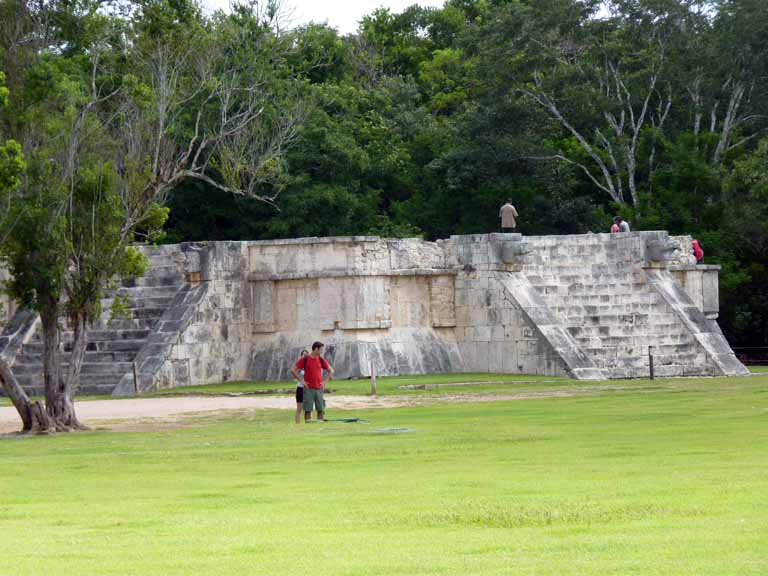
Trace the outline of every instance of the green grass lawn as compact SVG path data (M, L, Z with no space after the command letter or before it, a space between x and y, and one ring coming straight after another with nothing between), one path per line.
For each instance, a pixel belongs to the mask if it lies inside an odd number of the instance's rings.
M163 432L123 433L100 431L48 437L0 438L0 575L111 575L326 574L344 576L442 574L453 575L768 574L768 473L768 375L742 379L691 380L588 396L331 413L331 417L356 416L368 419L370 424L331 423L295 426L288 411L258 412ZM384 428L411 428L410 434L378 433Z
M537 383L571 383L576 382L566 377L483 373L450 373L425 375L385 377L377 378L377 395L403 395L425 391L408 387L423 386L428 387L434 392L441 390L441 386L453 392L461 387L454 384L468 383L467 389L476 390L483 388L496 390L506 388L511 384L518 385ZM162 390L151 394L151 396L195 395L210 394L293 393L297 384L293 381L272 382L258 381L233 381L223 383ZM368 395L371 391L371 379L358 379L356 380L333 380L329 386L334 393L348 395ZM483 382L489 385L480 386Z

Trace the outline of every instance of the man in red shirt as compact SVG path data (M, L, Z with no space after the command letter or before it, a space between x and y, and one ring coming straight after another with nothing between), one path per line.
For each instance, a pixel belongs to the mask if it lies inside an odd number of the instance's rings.
M325 411L324 390L323 370L327 370L329 380L333 379L333 370L329 363L323 358L324 344L316 340L312 345L311 353L299 359L291 371L293 377L304 383L303 405L305 420L310 422L313 404L317 412L317 420L323 420ZM300 373L300 369L304 371L303 378Z

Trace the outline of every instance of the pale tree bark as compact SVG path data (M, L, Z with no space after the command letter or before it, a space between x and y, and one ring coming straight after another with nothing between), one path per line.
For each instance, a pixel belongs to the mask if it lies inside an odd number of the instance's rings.
M15 377L11 368L4 358L0 357L0 384L6 395L11 401L20 416L22 423L22 433L44 433L53 429L53 424L44 407L39 401L32 401L19 384Z
M245 196L274 206L279 192L261 194L258 188L271 179L267 167L282 163L285 150L295 139L306 112L297 99L293 106L279 110L276 118L268 118L265 109L269 97L269 79L253 75L249 77L233 71L222 50L184 50L161 43L140 56L148 81L157 95L154 109L149 114L126 99L121 116L127 119L116 127L117 138L123 145L117 160L121 173L129 174L132 168L143 167L149 157L149 176L143 189L133 189L130 179L123 180L123 193L126 209L133 212L127 222L132 229L143 216L142 210L154 202L163 204L168 193L185 180L199 180L228 193ZM195 118L189 138L181 142L169 129L177 123L179 117L190 114ZM185 90L181 77L192 77L195 90ZM223 178L213 178L210 169L213 162Z
M649 176L649 190L653 191L653 176L656 167L655 163L656 153L656 132L663 132L665 124L672 106L672 90L671 83L667 83L666 90L666 96L662 96L662 94L658 93L656 109L649 115L650 122L654 130L653 140L650 151L648 160Z
M722 120L718 116L719 100L713 103L710 115L711 119L710 128L710 133L719 133L719 139L712 156L712 164L721 164L724 155L729 151L735 149L760 136L766 132L765 128L752 128L752 133L742 137L734 142L734 135L737 129L762 122L768 119L765 115L755 114L750 111L750 106L754 89L754 81L749 83L730 77L722 84L722 91L727 94L728 100Z
M544 90L540 75L535 73L534 80L537 90L525 89L518 89L518 92L528 97L540 105L554 118L573 136L599 169L599 176L595 176L590 168L583 163L573 160L562 154L557 154L551 157L577 166L593 183L597 187L608 194L615 202L623 203L624 201L621 189L620 175L614 175L609 167L585 136L568 121L560 110L554 98L550 97ZM615 177L619 177L618 182Z
M573 136L591 161L591 166L560 153L550 157L567 162L578 167L597 188L607 193L614 202L625 203L625 187L628 192L632 205L639 208L640 200L637 185L637 161L640 138L649 123L658 129L662 129L672 103L671 96L663 97L658 88L660 75L665 63L664 44L658 40L652 40L656 45L656 60L651 63L645 84L640 86L635 82L631 87L619 61L605 57L603 65L590 67L593 85L612 106L603 112L604 126L594 127L592 135L579 131L562 110L555 95L545 87L542 73L534 72L532 87L518 88L517 92L536 102L569 133ZM558 65L572 67L584 75L584 69L580 63L565 58Z
M703 98L701 86L703 72L698 70L697 74L690 86L686 87L693 106L693 124L692 131L695 136L699 136L701 129L701 125L703 118Z

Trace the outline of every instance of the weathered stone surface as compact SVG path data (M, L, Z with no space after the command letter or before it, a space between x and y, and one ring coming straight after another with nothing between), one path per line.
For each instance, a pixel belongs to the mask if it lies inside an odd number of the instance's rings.
M117 395L175 386L186 386L244 378L285 379L299 352L316 340L324 341L338 377L368 376L373 366L379 374L473 371L561 375L587 379L647 376L649 346L659 375L740 374L747 372L731 352L714 320L717 314L717 268L690 265L690 237L669 237L665 231L640 233L534 237L506 234L456 236L433 243L416 239L388 240L373 237L315 238L276 241L193 243L145 249L152 265L146 277L124 282L117 294L132 298L132 317L107 325L105 317L92 333L85 358L90 367L83 380ZM29 384L35 380L41 343L28 337L15 361ZM99 362L113 362L109 369Z

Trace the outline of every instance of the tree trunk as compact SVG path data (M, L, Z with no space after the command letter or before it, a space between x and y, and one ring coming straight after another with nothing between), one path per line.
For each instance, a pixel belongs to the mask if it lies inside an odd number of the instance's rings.
M19 384L7 362L0 356L0 384L19 414L22 421L22 432L27 433L42 433L50 431L53 427L52 422L50 418L39 401L32 401L27 395Z
M82 429L86 428L78 420L75 413L73 399L75 389L78 385L87 343L86 317L78 312L73 321L74 334L68 369L62 376L59 385L59 392L57 402L55 406L56 418L58 422L71 429Z
M77 419L72 398L72 392L71 387L62 373L61 366L61 354L59 349L60 333L58 322L59 302L51 300L41 313L41 322L43 330L43 358L46 410L56 429L60 431L67 431L84 428ZM85 343L83 330L78 331L76 326L73 347L77 345L78 336L82 343L82 349L80 353L80 365L82 362L82 355L84 351Z
M87 321L85 317L78 313L73 323L74 333L73 345L67 370L65 383L70 395L75 391L79 384L79 380L87 344L87 334L86 325Z
M59 306L58 301L51 299L40 313L43 336L43 372L45 401L48 412L51 417L50 406L55 404L60 376L59 330L58 319Z

